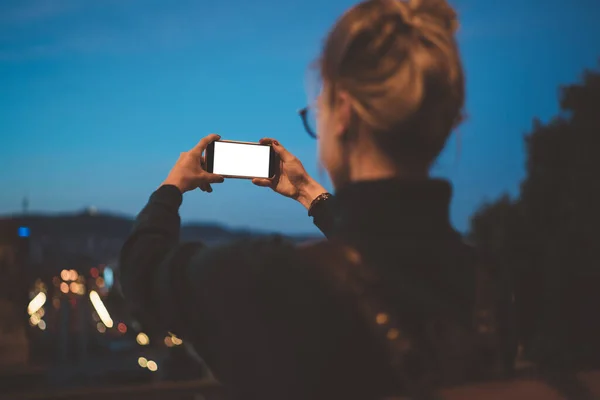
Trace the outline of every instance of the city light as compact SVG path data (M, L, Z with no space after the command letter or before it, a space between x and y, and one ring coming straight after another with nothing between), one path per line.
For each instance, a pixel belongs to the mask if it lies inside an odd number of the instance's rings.
M111 288L114 282L114 274L112 269L110 266L106 266L103 273L106 287L109 289Z
M183 341L174 335L172 335L171 340L174 345L177 346L181 345L183 342Z
M149 338L145 333L141 332L137 334L136 340L138 344L144 346L149 344Z
M69 292L69 286L66 282L62 282L60 286L60 288L61 292L66 294L67 293Z
M27 309L28 310L28 314L31 315L35 313L45 304L46 300L46 296L44 292L39 292L30 302Z
M147 368L151 371L154 372L158 370L158 366L156 362L152 360L148 360L144 357L139 357L138 360L138 365L143 368Z
M105 282L103 278L102 277L98 277L96 280L96 284L99 288L103 288L105 286Z
M36 314L32 314L30 318L30 324L33 326L37 325L41 320L41 318Z
M23 238L31 236L30 235L30 231L28 227L19 227L18 232L18 236Z
M69 278L71 281L75 281L77 280L79 275L78 275L77 271L76 271L72 269L72 270L69 271Z
M97 268L93 267L90 270L90 274L92 278L97 278L99 275L99 270Z
M157 363L155 361L149 360L147 363L147 367L150 371L154 372L157 371L158 367Z
M180 345L184 342L175 335L171 333L169 333L169 335L164 338L164 342L167 347L179 346Z
M109 328L112 328L113 322L108 311L104 305L100 297L96 291L92 290L89 295L91 301L102 322Z
M101 333L105 333L106 332L106 328L104 324L102 322L98 322L96 328L97 326L97 330Z
M85 286L82 284L75 282L71 282L71 283L69 286L71 292L75 294L83 295L85 292Z
M44 320L40 320L38 324L39 329L41 330L45 330L46 328L46 324Z
M125 333L127 332L127 328L125 324L121 322L121 323L118 324L117 328L119 332L124 334Z
M61 277L63 281L68 281L70 276L70 272L68 270L64 269L63 269L60 274Z

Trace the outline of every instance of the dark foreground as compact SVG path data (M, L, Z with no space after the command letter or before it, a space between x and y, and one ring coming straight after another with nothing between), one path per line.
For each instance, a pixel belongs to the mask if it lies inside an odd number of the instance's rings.
M163 382L105 387L88 387L75 389L55 390L40 389L19 393L0 395L0 400L77 400L81 399L92 400L107 400L142 400L166 399L173 400L220 400L225 398L220 387L217 382L206 380L178 382Z

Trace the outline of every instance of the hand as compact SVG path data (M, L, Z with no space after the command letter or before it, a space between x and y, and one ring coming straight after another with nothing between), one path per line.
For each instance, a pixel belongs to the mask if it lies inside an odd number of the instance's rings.
M260 140L261 144L271 145L275 153L277 153L280 159L280 166L278 174L273 179L256 178L251 181L258 186L269 187L281 195L297 200L308 209L312 201L319 195L327 191L313 179L308 174L299 160L274 139L265 138Z
M193 148L190 151L181 153L179 158L175 165L162 185L174 185L183 193L199 188L203 191L211 193L212 191L211 183L222 183L225 179L221 176L206 172L204 168L205 160L203 153L208 145L216 140L220 139L220 135L212 134L205 137Z

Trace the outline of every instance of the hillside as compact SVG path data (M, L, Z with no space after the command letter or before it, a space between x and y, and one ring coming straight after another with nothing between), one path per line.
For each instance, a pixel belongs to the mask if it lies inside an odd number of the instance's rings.
M10 216L0 217L0 224L9 224L29 227L31 236L34 240L44 238L51 240L73 238L93 237L111 239L125 239L132 230L133 218L108 214L95 214L87 212L80 213L47 215L43 214L20 216ZM264 232L256 232L249 230L230 229L216 224L198 223L182 223L181 234L182 240L199 240L209 242L225 242L237 239L250 237L263 236L269 234ZM301 241L315 238L315 236L307 235L287 236L293 241Z

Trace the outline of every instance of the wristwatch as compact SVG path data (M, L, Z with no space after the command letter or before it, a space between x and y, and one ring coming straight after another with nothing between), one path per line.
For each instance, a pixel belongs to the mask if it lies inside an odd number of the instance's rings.
M318 207L318 205L324 202L325 202L332 197L331 193L326 192L317 196L311 203L308 209L308 216L311 217L313 216L313 210Z

